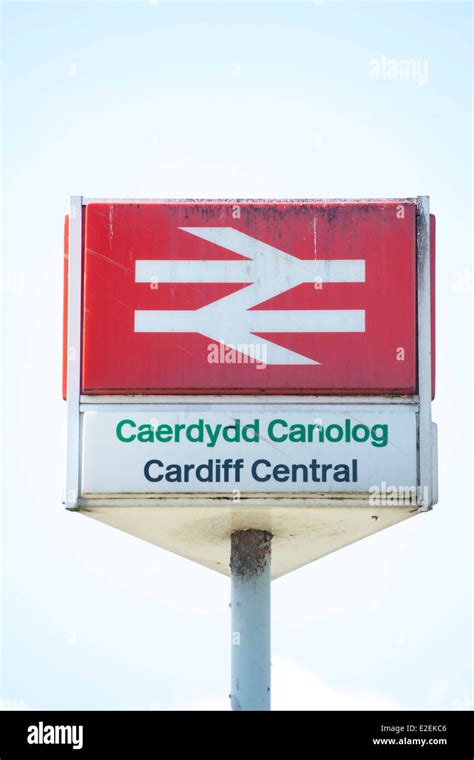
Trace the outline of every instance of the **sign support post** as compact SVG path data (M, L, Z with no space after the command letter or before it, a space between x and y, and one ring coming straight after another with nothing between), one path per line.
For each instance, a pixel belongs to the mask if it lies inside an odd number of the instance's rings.
M263 711L270 710L271 698L270 694L271 672L270 650L271 634L271 532L251 529L232 532L231 537L231 644L232 648L231 663L231 705L233 710L248 710Z

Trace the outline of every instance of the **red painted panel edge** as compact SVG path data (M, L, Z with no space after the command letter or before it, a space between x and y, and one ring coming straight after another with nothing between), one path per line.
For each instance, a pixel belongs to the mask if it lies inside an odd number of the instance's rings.
M62 396L65 401L67 398L67 363L68 319L68 247L69 225L69 216L66 214L64 221L64 243L63 266L63 345L62 368Z
M436 237L436 221L435 216L431 214L430 217L430 294L431 316L431 370L432 392L432 400L435 396L436 368Z

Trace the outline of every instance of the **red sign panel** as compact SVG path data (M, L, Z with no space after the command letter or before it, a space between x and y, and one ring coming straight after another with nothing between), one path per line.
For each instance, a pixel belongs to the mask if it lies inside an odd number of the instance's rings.
M84 211L84 255L82 389L87 394L145 393L274 393L302 394L386 393L413 394L416 389L416 307L415 204L410 202L353 202L243 202L89 203Z

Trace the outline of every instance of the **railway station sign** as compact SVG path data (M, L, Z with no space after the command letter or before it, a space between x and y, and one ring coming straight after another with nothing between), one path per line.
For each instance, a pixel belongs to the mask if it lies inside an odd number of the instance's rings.
M426 197L373 200L212 200L90 199L74 196L66 222L63 392L67 402L66 506L227 574L231 531L254 528L273 534L272 567L276 576L432 507L437 499L436 427L430 418L435 378L434 222Z

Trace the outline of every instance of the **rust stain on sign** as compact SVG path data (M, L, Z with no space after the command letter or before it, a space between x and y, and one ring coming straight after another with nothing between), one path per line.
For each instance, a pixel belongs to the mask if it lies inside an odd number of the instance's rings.
M232 576L243 578L262 574L264 570L270 555L272 535L269 531L250 529L248 530L236 531L231 534L231 555L230 564Z

